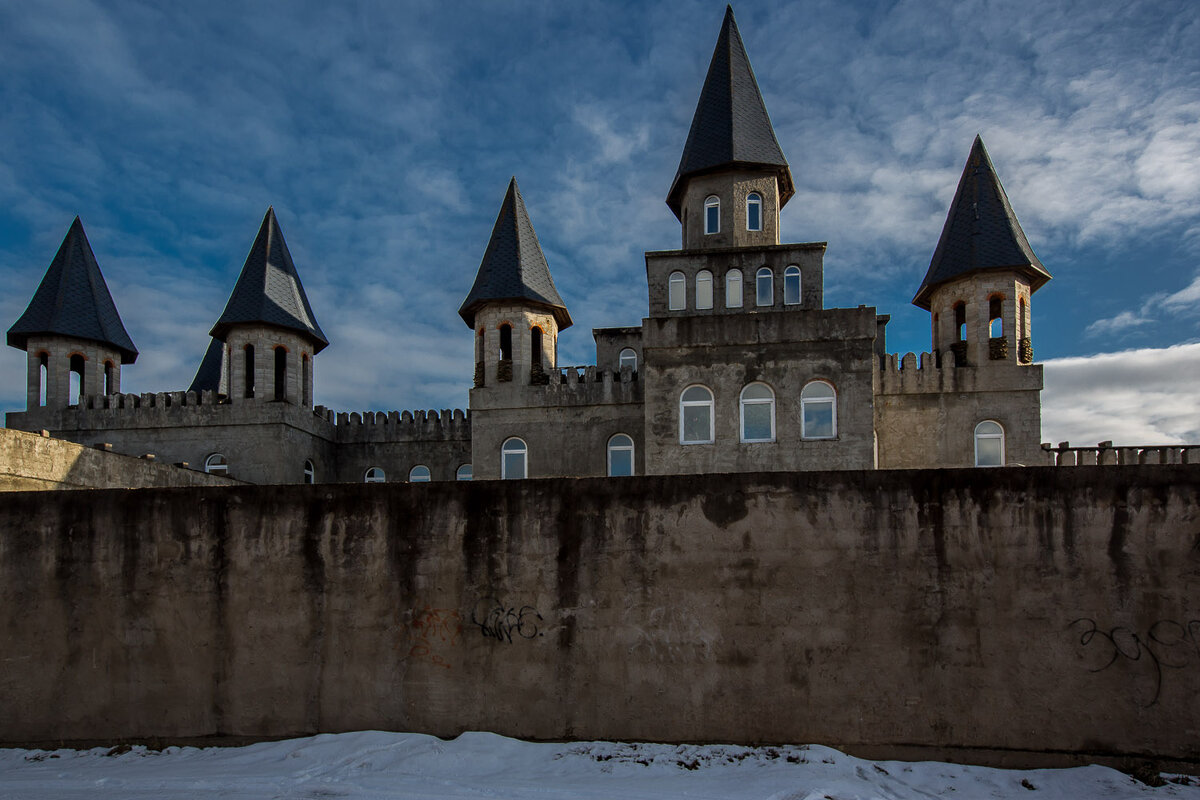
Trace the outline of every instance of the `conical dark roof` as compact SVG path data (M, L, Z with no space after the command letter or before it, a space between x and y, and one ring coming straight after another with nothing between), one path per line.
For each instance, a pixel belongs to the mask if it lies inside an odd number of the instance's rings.
M210 338L210 342L192 382L187 391L199 393L206 390L219 392L221 380L223 363L224 343L216 338Z
M232 325L247 323L267 324L297 331L308 335L314 341L314 355L328 345L328 341L316 322L272 207L267 211L226 307L209 335L223 340Z
M929 268L912 303L929 311L931 294L938 285L975 271L995 269L1014 269L1024 272L1030 280L1030 290L1035 291L1052 278L1033 252L1010 204L980 136L976 136Z
M667 203L677 217L681 217L681 203L687 178L728 168L759 169L778 173L781 208L795 192L790 169L779 145L735 21L731 6L727 6L726 13L675 178L668 194Z
M530 220L514 176L510 183L473 285L459 312L467 325L473 328L475 314L480 307L489 302L509 300L525 301L544 306L551 310L561 331L573 324L570 316L554 285L547 263Z
M80 218L76 217L24 313L7 332L7 344L25 350L29 337L39 335L56 335L95 341L109 346L119 351L123 365L135 362L138 352L124 327L85 233Z

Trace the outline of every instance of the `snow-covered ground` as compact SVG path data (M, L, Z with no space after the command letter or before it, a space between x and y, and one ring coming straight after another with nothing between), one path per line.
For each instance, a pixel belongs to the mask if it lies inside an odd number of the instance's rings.
M467 733L450 742L424 735L376 732L357 732L258 744L239 748L95 749L84 751L0 750L0 798L25 800L85 798L103 800L219 798L261 800L280 798L451 798L533 800L599 800L683 798L734 800L849 800L853 798L1021 798L1027 800L1066 798L1200 797L1200 780L1181 778L1154 789L1120 772L1096 766L1059 770L1010 771L932 762L867 762L821 746L760 747L633 744L598 742L563 744L530 743L485 733Z

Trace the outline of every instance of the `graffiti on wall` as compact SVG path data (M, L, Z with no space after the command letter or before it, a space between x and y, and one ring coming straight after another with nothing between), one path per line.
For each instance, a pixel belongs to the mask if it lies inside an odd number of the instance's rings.
M1167 670L1200 669L1200 620L1193 619L1182 622L1172 619L1160 619L1143 630L1122 626L1102 627L1093 618L1078 618L1068 624L1080 655L1089 663L1089 672L1100 673L1123 666L1134 670L1139 677L1135 700L1141 707L1148 708L1157 704L1161 696Z
M411 642L407 657L425 661L439 667L449 670L452 666L447 659L447 650L458 644L462 633L462 617L459 611L452 609L426 607L419 611L413 611L407 639Z
M484 638L492 638L500 642L512 644L515 640L536 638L544 635L538 625L544 622L543 616L532 606L526 605L518 607L506 604L493 597L481 598L472 609L469 622L478 628Z

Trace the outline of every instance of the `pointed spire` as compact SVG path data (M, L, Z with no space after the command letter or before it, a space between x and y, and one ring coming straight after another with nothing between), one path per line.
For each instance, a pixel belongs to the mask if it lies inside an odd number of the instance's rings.
M507 300L527 301L551 309L561 331L572 324L571 318L553 283L547 263L530 220L514 175L511 180L474 283L459 312L467 325L473 328L476 311L488 302Z
M138 352L124 327L85 233L80 218L76 216L68 232L25 311L7 333L7 344L25 350L29 338L38 335L56 335L95 341L114 348L120 353L123 365L135 362Z
M210 342L192 382L187 391L199 393L206 390L221 392L221 381L223 369L224 343L216 338L210 338Z
M316 321L284 239L272 206L268 208L256 238L225 308L209 335L223 340L231 325L243 323L265 324L298 331L307 335L314 341L314 355L329 344Z
M781 208L794 193L791 173L776 137L736 23L731 6L727 6L726 13L675 178L668 194L667 203L678 218L681 214L681 204L687 178L727 168L744 168L764 170L778 174Z
M929 310L932 291L942 283L979 270L1012 269L1023 272L1029 279L1032 293L1052 278L1033 252L1010 204L981 138L977 135L961 177L940 238L926 275L913 301L914 305Z

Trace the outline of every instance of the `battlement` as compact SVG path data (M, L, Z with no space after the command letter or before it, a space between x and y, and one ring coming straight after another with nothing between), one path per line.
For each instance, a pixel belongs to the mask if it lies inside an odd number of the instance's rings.
M985 369L972 365L957 366L955 354L950 350L939 354L924 352L919 356L911 352L904 355L886 354L876 360L877 392L882 395L942 393L1002 390L1037 390L1041 388L1042 374L1041 365L1019 365L1002 362L989 362Z
M1200 445L1159 445L1114 447L1111 441L1104 441L1093 447L1071 447L1069 442L1062 442L1055 446L1043 442L1040 447L1047 455L1049 464L1055 466L1168 464L1200 464Z
M527 385L501 383L499 390L474 389L472 405L489 408L505 407L515 402L525 407L548 407L642 403L643 389L637 373L627 365L618 370L605 370L593 365L560 367L544 373L546 383Z
M318 404L313 410L313 415L334 427L334 439L339 442L443 441L469 441L471 436L470 414L462 409L374 412L336 412Z

